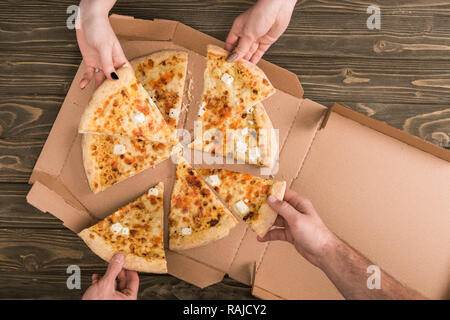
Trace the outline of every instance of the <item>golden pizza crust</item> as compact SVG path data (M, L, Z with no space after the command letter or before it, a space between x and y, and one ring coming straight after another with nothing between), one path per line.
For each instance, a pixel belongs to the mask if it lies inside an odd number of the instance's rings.
M230 211L219 199L207 184L201 179L199 175L181 155L178 159L175 184L172 193L171 207L169 215L170 224L169 247L172 250L180 250L202 246L227 236L232 228L236 226L238 222ZM182 229L187 228L191 229L191 234L183 235ZM185 177L191 177L195 187L188 183ZM217 221L214 225L208 224L207 219ZM178 200L182 203L179 207L177 204ZM191 203L199 200L199 204ZM193 221L200 223L199 227ZM204 189L208 191L205 195ZM197 221L196 217L201 219Z
M141 140L131 139L127 137L117 137L99 134L83 134L81 144L82 142L83 163L90 188L95 193L102 191L111 186L154 166L169 158L173 150L174 146L168 146L162 143ZM113 149L116 147L123 148L123 153L115 154Z
M83 162L85 170L86 175L90 189L95 193L99 192L101 189L99 178L99 172L96 168L95 161L90 155L89 150L90 146L93 142L94 137L90 134L83 134L81 140L81 145L83 157Z
M119 80L105 80L94 93L80 120L79 129L79 133L101 133L116 136L127 136L133 139L140 139L159 142L174 145L178 143L173 131L169 127L162 116L157 107L151 104L149 95L142 85L138 83L133 71L130 67L125 66L117 70Z
M134 270L139 272L154 273L167 273L167 267L165 259L161 259L149 261L142 257L137 256L132 254L124 254L125 258L124 268L128 270ZM107 262L109 262L114 255L120 252L115 252L113 249L105 239L99 236L94 232L93 232L88 229L85 229L78 234L78 235L94 253Z
M134 201L116 211L104 219L92 226L83 230L78 234L92 251L104 260L109 262L113 255L120 252L125 255L125 261L124 268L142 272L163 273L167 272L163 238L163 221L164 217L163 202L164 184L161 182L152 188L152 192L157 191L156 195L152 193L146 193ZM112 229L118 225L120 229ZM125 233L122 233L124 229L127 229Z
M272 168L275 163L279 148L274 128L270 119L264 107L260 102L254 106L253 114L258 133L258 145L260 152L259 164L265 167Z
M278 214L271 208L267 202L264 202L261 206L258 213L258 220L252 223L251 227L255 232L258 236L263 237L273 225L276 219ZM275 181L271 188L270 194L280 201L283 200L286 187L286 181Z

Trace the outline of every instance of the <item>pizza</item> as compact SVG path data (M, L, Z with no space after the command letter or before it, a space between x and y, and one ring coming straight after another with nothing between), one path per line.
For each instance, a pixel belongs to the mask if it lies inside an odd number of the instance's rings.
M277 181L256 177L248 174L222 169L215 169L204 168L196 170L205 180L218 194L231 209L249 225L254 230L257 235L263 237L274 223L278 214L268 205L267 200L269 194L280 200L284 199L284 194L286 187L286 181Z
M134 175L148 168L153 167L169 157L173 148L163 143L157 142L153 142L137 139L131 139L127 137L91 134L84 134L82 137L82 149L84 166L88 182L91 190L95 193L102 191L110 186Z
M164 50L139 58L132 60L131 64L134 69L136 77L149 94L163 116L166 122L172 130L176 129L178 124L182 105L182 100L187 70L187 66L188 56L187 52L176 50Z
M209 45L207 52L207 63L204 75L204 88L195 131L196 135L190 147L199 150L229 157L252 164L269 167L273 166L277 152L277 147L273 126L263 106L260 102L273 94L275 89L261 69L249 62L244 60L230 63L226 61L228 52L216 46Z
M125 136L134 139L140 139L149 141L160 142L174 145L178 143L173 132L167 124L157 107L141 84L139 84L131 68L126 66L116 70L120 80L107 80L101 84L94 93L90 100L88 105L83 114L79 126L79 133L98 133L116 136Z
M171 206L169 216L169 249L175 250L187 249L204 245L227 236L232 228L236 226L237 220L233 215L218 198L206 183L201 179L199 175L187 162L182 156L179 156L176 171L176 178L171 198Z
M154 187L149 189L147 193L143 195L133 202L121 208L96 224L81 231L79 235L93 252L103 259L109 262L113 255L120 252L125 255L125 261L124 268L130 270L135 270L140 272L159 273L166 273L167 271L163 240L163 196L164 188L161 182Z

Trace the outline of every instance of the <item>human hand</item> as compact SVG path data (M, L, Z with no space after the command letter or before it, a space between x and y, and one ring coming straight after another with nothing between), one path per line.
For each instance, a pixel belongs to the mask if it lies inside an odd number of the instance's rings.
M139 278L137 272L123 269L123 265L125 261L124 254L118 253L112 257L105 274L102 278L97 274L92 274L92 285L87 289L82 298L84 300L136 300L139 286ZM117 284L116 277L119 283Z
M83 78L79 84L82 90L94 77L96 89L106 78L112 80L117 80L116 68L118 68L129 63L123 52L120 44L109 22L108 13L114 4L116 0L102 0L86 1L82 0L80 4L79 24L76 32L78 44L85 63L85 72Z
M327 250L336 238L334 234L326 227L310 201L292 190L287 189L284 196L284 201L280 201L269 195L268 203L279 215L273 225L279 227L271 230L262 238L258 237L258 241L267 241L280 240L292 243L300 254L313 264L319 266L322 258Z
M248 60L255 64L258 63L262 56L268 49L284 32L288 25L297 0L259 0L256 4L235 19L226 41L225 49L233 53L228 57L228 63L242 59Z

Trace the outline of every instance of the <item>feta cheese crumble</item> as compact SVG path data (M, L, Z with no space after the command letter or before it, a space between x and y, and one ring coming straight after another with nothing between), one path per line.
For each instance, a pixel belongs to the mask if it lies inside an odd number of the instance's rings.
M121 155L126 153L126 149L124 145L119 144L115 144L117 145L114 145L113 149L113 153L116 155Z
M227 73L224 73L221 78L221 81L228 85L231 85L233 83L234 79L232 76Z
M235 206L238 211L241 215L243 215L249 212L249 208L242 199L236 203L235 202Z
M218 176L219 175L211 175L209 176L205 179L207 183L211 185L212 186L218 186L220 184L220 180Z
M148 191L148 195L151 196L158 196L159 192L159 190L157 188L153 187L152 189L151 187Z
M184 235L188 235L192 234L192 232L191 228L187 227L185 229L184 227L181 231L181 234Z

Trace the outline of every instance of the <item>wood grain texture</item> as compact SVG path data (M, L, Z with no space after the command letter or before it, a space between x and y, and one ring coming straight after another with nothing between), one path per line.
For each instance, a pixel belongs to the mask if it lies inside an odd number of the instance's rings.
M394 1L354 0L299 0L288 29L283 37L271 47L265 58L297 74L305 90L305 96L327 106L337 102L446 148L450 147L450 2L439 0L400 0ZM49 214L40 212L27 204L25 198L30 186L26 185L31 171L60 108L81 59L74 31L66 29L67 7L77 2L65 0L32 1L10 0L0 2L0 289L0 298L34 298L77 299L88 285L91 272L104 272L105 264L98 258L72 233L61 225L60 221ZM157 18L179 20L188 25L220 39L224 40L235 17L255 1L207 0L144 0L118 1L112 12L147 19ZM251 298L250 289L228 278L221 283L202 290L170 276L143 275L141 279L140 298L163 299L207 298L212 299ZM68 264L78 264L82 269L82 290L68 290L65 284L67 277L65 272ZM381 30L368 30L366 26L366 7L375 3L381 7Z

